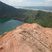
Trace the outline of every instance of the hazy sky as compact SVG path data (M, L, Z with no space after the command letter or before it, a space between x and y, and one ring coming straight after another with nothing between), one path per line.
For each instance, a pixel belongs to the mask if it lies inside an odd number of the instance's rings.
M16 7L19 6L52 6L52 0L0 0L1 1L5 3Z

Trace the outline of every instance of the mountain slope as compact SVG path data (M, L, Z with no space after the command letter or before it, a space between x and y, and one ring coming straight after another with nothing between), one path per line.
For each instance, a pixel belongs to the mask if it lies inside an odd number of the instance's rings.
M52 52L52 28L45 28L37 24L26 24L28 23L24 24L18 27L15 27L17 28L9 32L3 34L5 35L2 37L0 37L0 52L36 52L34 51L39 52Z
M17 9L4 3L0 1L0 22L4 22L9 20L10 19L14 19L18 17L19 15L20 17L20 13L22 15L21 11L22 12L25 13L22 11L25 11L21 9Z
M13 16L16 15L17 11L16 12L17 9L4 3L0 2L0 19L2 17L10 17L11 16L11 18L13 14ZM9 16L9 15L10 15L10 16Z

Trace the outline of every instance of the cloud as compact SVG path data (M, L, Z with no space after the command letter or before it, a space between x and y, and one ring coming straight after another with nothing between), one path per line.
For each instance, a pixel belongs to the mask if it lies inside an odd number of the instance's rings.
M45 0L44 5L48 6L52 6L52 0Z
M7 2L22 2L24 0L0 0L0 1Z
M0 0L1 1L9 5L15 6L16 4L17 6L21 4L24 0Z
M52 0L46 0L50 2L52 1Z
M7 4L11 5L15 7L20 6L51 6L52 4L52 0L0 0L1 1Z

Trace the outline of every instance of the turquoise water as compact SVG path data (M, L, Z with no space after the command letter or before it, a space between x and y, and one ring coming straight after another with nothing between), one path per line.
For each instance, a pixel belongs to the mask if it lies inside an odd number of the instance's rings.
M16 28L18 26L22 24L23 23L17 20L11 20L9 21L8 21L4 23L0 23L0 34L5 33L3 32L7 32L11 30Z

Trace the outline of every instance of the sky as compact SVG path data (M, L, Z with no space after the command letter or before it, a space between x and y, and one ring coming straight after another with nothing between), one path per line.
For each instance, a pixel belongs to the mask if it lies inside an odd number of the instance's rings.
M0 0L1 1L7 4L15 7L20 6L52 6L52 0Z

